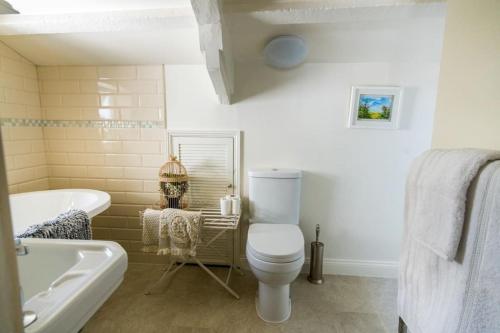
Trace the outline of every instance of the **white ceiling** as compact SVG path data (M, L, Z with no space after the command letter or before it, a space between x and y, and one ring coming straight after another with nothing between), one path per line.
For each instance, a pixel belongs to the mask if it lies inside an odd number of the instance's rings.
M6 0L15 9L22 14L49 14L72 13L97 12L135 10L151 9L170 8L180 8L190 6L189 0Z
M13 7L20 11L22 15L0 15L0 39L37 65L137 64L184 64L203 63L204 59L200 51L198 28L189 0L10 0ZM302 36L310 46L309 62L354 62L415 61L438 60L440 55L427 50L437 50L436 45L441 45L445 11L445 6L441 1L425 0L274 0L264 1L224 0L224 20L230 35L230 44L235 62L262 62L261 49L271 37L282 34L296 34Z
M38 65L80 65L103 64L183 64L203 63L203 58L199 48L197 24L189 0L68 0L11 0L10 3L22 14L16 15L0 15L0 39L32 62Z
M2 37L1 40L13 48L32 62L38 65L92 65L101 64L114 65L137 64L203 64L203 58L198 45L198 31L194 28L190 29L143 32L116 32L82 33L11 36Z
M380 7L337 9L323 12L315 16L309 11L290 11L286 12L270 11L234 12L226 15L230 30L233 53L236 60L242 62L263 61L261 51L272 36L291 34L299 35L308 43L309 49L308 62L368 62L439 61L440 53L435 51L441 48L446 8L443 3L417 6ZM289 22L306 22L290 24Z

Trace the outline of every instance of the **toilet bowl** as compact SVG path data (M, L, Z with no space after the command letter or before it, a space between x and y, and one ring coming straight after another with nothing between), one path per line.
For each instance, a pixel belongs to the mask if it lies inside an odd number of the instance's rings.
M278 224L256 223L250 225L246 249L246 255L251 270L259 282L258 294L256 300L256 308L258 316L266 322L279 323L287 320L291 315L290 283L294 281L299 274L304 263L304 239L300 228L293 224Z

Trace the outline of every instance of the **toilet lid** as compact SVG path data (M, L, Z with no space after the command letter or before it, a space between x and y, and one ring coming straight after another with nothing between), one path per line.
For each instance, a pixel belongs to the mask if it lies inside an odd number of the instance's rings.
M247 245L248 250L258 259L269 262L292 262L304 255L304 240L303 235L300 229L297 225L289 224L280 224L254 223L249 226Z

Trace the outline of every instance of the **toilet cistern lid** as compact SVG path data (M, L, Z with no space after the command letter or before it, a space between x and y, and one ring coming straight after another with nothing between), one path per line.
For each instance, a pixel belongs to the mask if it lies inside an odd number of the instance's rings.
M248 172L248 176L254 178L274 178L291 179L302 178L302 171L297 169L291 169L271 168L265 169L253 169Z
M278 224L256 223L249 226L247 245L252 253L259 259L271 262L290 262L298 259L304 255L304 240L303 235L300 229L297 225L289 224Z

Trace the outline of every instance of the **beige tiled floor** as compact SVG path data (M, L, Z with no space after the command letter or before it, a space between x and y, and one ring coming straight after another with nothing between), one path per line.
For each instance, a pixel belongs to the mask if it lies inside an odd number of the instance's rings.
M161 267L156 265L130 264L124 282L120 287L86 325L83 332L90 333L138 332L142 333L165 332L300 332L384 333L396 332L397 317L396 312L396 280L339 276L325 276L325 283L319 286L310 284L306 279L305 275L301 275L292 285L293 311L290 320L282 324L266 324L256 316L254 299L257 288L257 281L249 271L243 277L235 274L231 285L240 293L241 299L236 300L221 288L202 270L194 266L185 267L178 273L164 294L147 296L143 295L144 289L161 275ZM215 273L223 274L220 268Z

